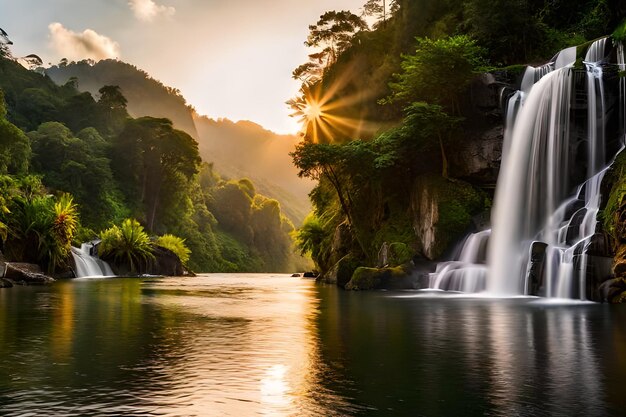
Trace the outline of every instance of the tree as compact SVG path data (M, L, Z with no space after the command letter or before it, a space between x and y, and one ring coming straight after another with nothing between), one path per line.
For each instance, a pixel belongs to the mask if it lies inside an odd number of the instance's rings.
M397 11L399 7L399 3L393 0L368 0L363 6L363 15L376 17L379 23L381 20L384 27L386 23L388 18L388 13L393 13Z
M298 79L304 82L309 83L319 80L326 70L336 62L338 56L350 46L352 38L358 31L367 29L367 24L362 18L348 11L329 11L321 15L316 24L309 26L310 32L304 44L308 47L319 48L319 51L309 55L309 61L295 69L292 74L294 79Z
M533 15L533 8L528 0L469 0L464 3L464 24L467 33L477 40L481 45L487 49L493 59L506 65L517 62L525 62L532 57L533 51L540 47L542 42L545 42L544 29L538 18ZM563 2L563 4L577 4L580 2ZM546 11L540 13L546 13L551 7L545 7Z
M121 131L124 125L125 120L129 117L127 110L127 100L122 93L120 87L116 85L106 85L99 89L100 97L98 101L98 106L102 113L101 131L105 133L110 133L115 134Z
M9 38L7 33L1 28L0 29L0 57L4 57L11 58L12 56L10 50L8 46L13 44L13 43Z
M25 174L28 169L31 153L31 149L28 138L21 130L6 119L7 114L3 91L0 88L0 174Z
M69 129L59 122L46 122L39 126L38 130L28 134L32 141L33 153L32 163L34 171L42 175L45 185L53 190L72 193L83 215L83 222L87 227L100 228L114 221L119 221L128 215L117 186L113 179L110 159L106 156L108 145L94 128L83 129L76 138Z
M376 155L370 143L357 140L344 145L330 144L316 144L306 141L299 144L291 155L295 165L300 171L297 175L319 181L324 180L329 181L335 191L343 213L352 228L354 236L363 254L368 255L367 247L360 235L361 229L367 229L361 226L355 208L355 201L354 194L358 192L363 182L369 181L377 176L372 172Z
M197 144L193 138L184 132L174 129L170 120L150 117L128 120L123 130L114 141L112 152L114 173L119 182L124 184L123 190L128 200L132 205L137 215L145 214L145 225L151 233L163 225L158 218L168 211L168 206L177 204L181 199L185 199L185 193L192 179L198 172L200 161Z
M417 46L414 54L404 56L401 64L402 72L396 75L396 81L389 84L393 93L385 102L399 102L405 105L418 101L424 101L441 105L453 114L461 113L458 107L458 97L480 70L485 67L484 55L485 51L466 35L461 35L452 37L434 40L429 38L417 38Z
M431 145L435 144L439 147L441 158L441 174L444 178L448 178L448 168L447 155L445 149L446 145L450 140L457 126L464 119L452 116L443 111L442 106L420 102L414 102L405 109L406 116L400 126L382 135L377 139L376 144L381 147L380 154L375 163L381 168L392 167L396 170L406 161L413 165L415 159L426 152ZM409 166L406 170L413 171L418 167Z

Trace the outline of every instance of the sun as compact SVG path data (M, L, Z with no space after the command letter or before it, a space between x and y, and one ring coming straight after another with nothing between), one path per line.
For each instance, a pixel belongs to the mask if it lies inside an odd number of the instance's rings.
M313 100L309 102L308 101L304 111L304 116L305 114L307 120L316 120L322 118L324 114L322 108L319 103Z
M304 139L316 143L324 143L341 142L351 139L359 139L363 135L371 135L378 129L378 125L367 121L362 117L346 116L354 113L359 104L372 96L366 93L345 96L341 96L351 75L350 71L345 71L344 75L327 87L323 86L321 81L314 84L303 84L297 97L286 102L294 111L290 116L297 117L302 126L301 133Z

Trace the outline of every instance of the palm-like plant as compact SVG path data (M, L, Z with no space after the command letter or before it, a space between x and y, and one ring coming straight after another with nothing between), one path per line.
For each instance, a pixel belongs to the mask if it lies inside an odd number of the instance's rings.
M169 234L164 234L166 235L161 236L155 241L156 245L166 248L175 253L179 258L184 265L186 265L189 259L191 251L187 247L185 244L185 239Z
M116 261L127 265L132 273L138 272L141 264L146 262L150 259L154 259L153 251L153 247L148 235L144 230L143 226L135 219L127 219L122 222L121 227L114 226L101 232L100 237L102 241L99 247L99 255L104 258L112 258Z
M71 195L66 193L62 195L54 205L54 215L49 235L52 240L48 257L48 268L49 272L55 271L56 267L65 263L69 257L71 252L71 243L78 229L79 221L79 217L77 207Z
M71 195L65 193L56 202L52 196L17 197L11 203L10 211L6 213L6 224L0 225L0 237L6 229L5 250L8 257L13 260L38 263L51 274L60 266L65 265L70 255L71 242L78 228L79 216L77 208Z

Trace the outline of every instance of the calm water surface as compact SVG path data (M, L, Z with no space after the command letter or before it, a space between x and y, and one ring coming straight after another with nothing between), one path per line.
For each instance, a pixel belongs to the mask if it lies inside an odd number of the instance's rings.
M548 304L526 299L498 300L464 298L409 292L347 292L282 275L210 275L187 279L96 279L59 282L52 286L0 289L0 416L300 416L605 416L626 414L626 308L617 306Z

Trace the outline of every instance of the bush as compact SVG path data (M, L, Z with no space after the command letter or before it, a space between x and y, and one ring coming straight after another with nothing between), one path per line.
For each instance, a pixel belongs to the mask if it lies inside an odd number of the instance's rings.
M163 247L170 250L176 254L185 266L189 260L191 252L185 244L185 239L169 234L164 235L159 237L155 242L156 245Z
M135 219L127 219L122 222L121 227L115 225L101 232L100 237L102 241L99 247L99 256L105 259L111 259L128 267L132 273L138 272L140 264L145 263L150 259L154 259L152 244L148 235L144 230L143 226Z

